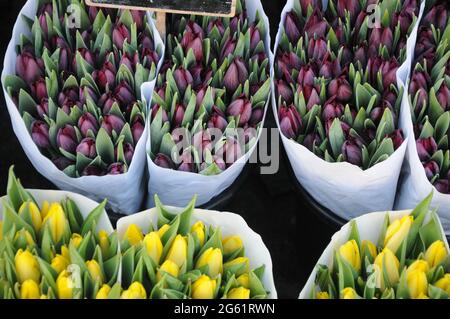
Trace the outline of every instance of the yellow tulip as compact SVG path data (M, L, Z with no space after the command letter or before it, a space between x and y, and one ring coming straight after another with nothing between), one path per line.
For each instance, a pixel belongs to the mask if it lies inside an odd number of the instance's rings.
M243 247L243 243L242 239L238 236L228 236L230 237L226 237L222 240L223 250L225 255L227 255L231 254L235 252Z
M49 211L50 205L48 201L44 201L42 204L41 213L41 219L44 220L46 216L47 216Z
M197 262L195 268L198 269L207 265L208 269L207 274L212 278L216 278L218 274L222 274L223 270L223 260L222 251L218 248L214 248L210 247L200 257Z
M20 290L20 293L21 299L39 299L41 294L40 293L40 289L38 285L34 280L28 279L22 283Z
M427 261L431 268L432 268L440 264L447 256L447 250L443 241L438 240L431 244L425 253L425 260Z
M151 232L144 237L143 243L148 255L150 256L157 265L159 265L163 249L163 246L160 238L156 232Z
M249 276L246 272L245 274L240 275L237 279L238 284L241 286L245 288L249 288Z
M96 295L96 299L108 299L108 296L111 290L111 287L109 285L105 284L103 284L103 285L98 291Z
M49 299L47 295L46 294L42 294L44 295L41 295L39 299L40 299L44 300Z
M43 224L44 226L48 226L54 242L57 243L62 239L63 235L67 232L69 227L68 222L62 207L59 203L52 203L49 208L48 213L44 219Z
M73 247L78 248L80 245L83 239L83 238L80 234L74 233L73 233L71 237L70 242L75 246Z
M427 278L425 272L418 270L412 270L414 271L407 272L407 284L409 291L411 299L415 299L422 295L426 295L428 288L428 283Z
M445 274L443 278L439 279L435 284L435 286L445 291L450 295L450 274Z
M104 276L102 270L100 266L96 260L89 260L91 261L86 261L86 265L89 272L89 273L94 281L99 281L100 285L102 285L104 281Z
M398 249L404 240L408 235L410 229L414 219L413 216L408 215L396 220L387 228L384 243L385 248L389 248L393 253L396 253Z
M110 246L109 237L108 233L104 230L100 230L98 234L99 240L99 245L101 249L103 258L108 254L109 248Z
M168 224L166 224L162 226L157 232L159 237L162 238L167 231L170 227Z
M328 292L324 291L320 292L317 292L316 295L316 299L330 299Z
M145 299L147 298L147 294L145 289L141 283L137 282L133 282L129 287L128 289L122 292L121 299Z
M361 252L363 252L367 249L372 257L372 258L376 258L377 254L377 247L369 240L363 240L361 244L362 245L361 250Z
M421 294L415 299L430 299L428 296L422 293L423 294Z
M127 239L130 244L134 246L140 244L144 238L141 230L137 225L133 224L130 224L125 233L124 238Z
M341 292L341 299L357 299L358 297L357 293L356 292L353 288L347 287L348 288L344 288Z
M216 287L217 284L216 281L205 275L201 275L192 285L192 298L195 299L213 299L215 295Z
M30 214L32 224L34 229L38 232L40 229L42 225L42 218L39 209L35 203L31 201L27 201L29 202L24 202L19 209L18 214L22 217L25 212L27 208Z
M52 259L51 264L51 266L58 274L65 270L69 265L69 260L65 257L62 255L58 254Z
M205 241L205 226L202 221L197 221L191 228L191 233L193 233L197 238L199 242L200 246L203 246Z
M167 255L166 260L170 260L174 262L180 269L186 261L187 255L187 243L186 238L180 235L177 235L174 240L170 249Z
M384 248L382 252L376 257L374 263L378 268L380 274L379 278L381 279L381 290L384 290L385 284L383 278L383 264L386 268L387 274L390 284L396 284L399 280L399 268L400 264L399 261L392 251L388 248Z
M27 230L23 229L22 229L16 233L14 237L14 245L18 248L20 247L24 249L28 246L31 247L35 245L35 242L32 236Z
M65 258L70 262L70 253L68 247L66 245L62 245L61 248L61 255Z
M65 270L58 275L56 282L57 290L57 294L59 299L72 299L73 297L73 282L70 273Z
M239 276L244 273L248 273L249 271L249 259L246 257L239 257L235 259L228 262L223 265L223 267L225 271L231 267L233 267L239 265L244 265L244 267L243 269L238 271L238 272L234 275Z
M33 280L39 284L41 275L39 265L36 257L31 253L27 250L24 251L20 248L15 255L15 266L17 278L20 284L29 279Z
M427 262L423 260L417 260L414 262L408 267L407 272L409 272L417 270L424 272L426 272L429 270L429 266Z
M240 288L235 288L230 290L227 295L227 299L249 299L250 297L250 290L243 287L238 287Z
M170 260L166 260L161 266L158 271L157 274L157 281L160 281L165 273L169 274L176 278L178 277L179 271L179 267L175 263Z
M343 245L339 248L339 252L340 256L350 264L356 271L360 271L361 267L361 259L359 249L357 244L355 240L350 240Z

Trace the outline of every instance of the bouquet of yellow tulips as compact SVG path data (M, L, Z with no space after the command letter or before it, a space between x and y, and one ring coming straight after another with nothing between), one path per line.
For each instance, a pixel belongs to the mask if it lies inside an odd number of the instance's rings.
M369 214L361 217L349 223L337 234L333 238L332 242L319 261L317 268L299 298L326 299L445 299L450 298L450 260L448 246L438 216L434 210L430 212L429 208L433 194L431 194L413 210L408 212L395 212L387 213L384 218L378 213ZM377 238L378 242L367 240Z
M37 201L32 195L39 192L25 190L10 168L7 193L2 199L0 214L0 299L51 299L94 298L105 284L112 285L118 280L120 265L120 254L117 236L109 223L107 229L99 229L99 221L104 213L105 201L96 207L88 214L80 210L75 200L65 197L58 201ZM50 195L49 191L40 192ZM52 192L51 198L56 197ZM74 194L78 199L79 195Z
M117 286L112 288L108 295L109 298L124 298L159 299L163 298L176 299L190 298L195 299L246 299L267 298L268 294L262 282L265 266L250 270L250 259L246 257L243 241L240 236L222 236L221 229L212 225L207 225L201 221L192 222L195 205L195 197L181 213L162 205L158 197L156 196L157 223L146 221L144 230L133 222L125 226L123 235L118 224L122 256L122 269L121 288Z

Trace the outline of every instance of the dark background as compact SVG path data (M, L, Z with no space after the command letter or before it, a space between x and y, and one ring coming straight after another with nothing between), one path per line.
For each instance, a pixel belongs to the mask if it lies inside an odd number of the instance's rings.
M260 175L258 165L249 165L247 169L247 176L237 189L233 190L231 200L220 209L237 213L243 216L251 228L261 235L271 254L274 267L274 278L279 298L297 298L321 253L328 243L332 234L338 229L337 225L331 225L313 209L309 205L306 199L297 188L295 177L291 174L289 164L283 151L281 152L280 169L276 175ZM15 165L15 172L25 186L29 188L41 188L50 189L55 187L36 171L24 153L13 132L3 95L2 93L0 104L0 194L6 193L7 172L10 165ZM11 36L14 23L25 0L1 0L0 5L0 59L3 61L5 51ZM266 13L269 17L271 26L272 42L275 38L284 1L262 0ZM265 127L276 127L270 106Z

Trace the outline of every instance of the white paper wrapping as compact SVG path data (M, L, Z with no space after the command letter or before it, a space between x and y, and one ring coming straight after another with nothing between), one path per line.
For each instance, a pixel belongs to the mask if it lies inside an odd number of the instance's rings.
M330 267L332 266L334 253L339 247L347 242L351 231L351 223L349 222L333 235L330 242L319 259L316 265L299 296L299 299L309 299L310 294L315 284L315 279L317 271L317 265L326 265ZM376 212L361 216L355 219L359 232L361 240L369 240L377 244L380 235L386 212ZM389 212L390 219L391 223L400 218L411 213L411 210L406 210L402 211L393 211ZM441 223L440 225L441 231L443 236L447 251L450 251ZM428 214L424 220L424 224L429 223L431 214Z
M398 179L408 142L407 135L405 141L388 159L366 170L346 162L340 163L329 163L315 155L302 145L285 137L280 131L281 137L295 175L299 182L316 201L339 216L347 220L368 212L388 210L393 209ZM410 53L415 46L418 24L416 24L407 42L407 48L408 56L405 62L397 71L397 83L399 87L403 86L410 73L410 64L413 58ZM293 9L294 0L288 0L283 10L279 28L279 32L276 39L274 52L276 53L285 19L287 13ZM276 121L279 128L278 109L276 101L275 86L273 81L272 86L272 103ZM422 4L419 17L423 14L424 4ZM271 72L274 79L274 65ZM400 113L404 113L403 106ZM324 0L324 5L329 2Z
M132 162L127 173L120 175L113 175L99 177L95 176L86 176L78 178L71 178L58 169L51 161L41 153L33 141L17 108L8 94L4 85L5 76L15 74L16 56L15 46L19 43L20 34L30 35L30 32L22 17L24 15L34 19L37 8L37 0L28 0L21 11L14 26L12 38L6 51L2 76L2 84L7 106L11 119L13 129L24 151L37 171L61 189L72 191L85 195L97 201L101 201L106 198L108 199L108 207L117 212L128 214L138 211L141 205L145 193L144 188L145 149L148 131L147 125L141 138L136 146ZM155 80L153 83L146 83L141 87L143 99L150 99ZM150 21L156 48L159 44L164 51L164 45L154 23ZM157 69L162 65L162 57Z
M265 265L264 275L262 281L265 288L269 293L269 298L273 299L277 299L277 293L274 282L273 275L273 270L271 256L261 237L250 228L242 217L234 213L213 211L200 209L195 209L192 215L192 223L202 221L206 226L220 227L223 236L239 235L244 243L246 257L248 257L250 262L250 269L252 269ZM119 219L117 223L117 230L119 239L122 239L125 232L130 224L135 224L140 227L143 231L149 229L150 225L157 225L158 215L156 207L143 212ZM167 206L172 211L176 211L180 212L180 209Z
M205 204L228 188L235 181L242 171L246 163L256 148L257 143L243 156L231 166L219 175L212 176L208 176L187 172L176 171L159 167L152 160L149 155L151 148L151 135L147 142L147 158L149 174L149 195L147 207L154 207L154 195L158 194L162 202L168 205L179 206L183 206L187 205L195 194L199 195L197 201L199 205ZM269 21L259 0L246 0L247 12L250 20L253 21L258 10L260 16L265 22L266 29L265 48L271 64L273 63L273 54L270 48L270 28ZM265 120L269 100L265 107L264 115L261 128ZM258 141L262 131L260 130L258 136Z

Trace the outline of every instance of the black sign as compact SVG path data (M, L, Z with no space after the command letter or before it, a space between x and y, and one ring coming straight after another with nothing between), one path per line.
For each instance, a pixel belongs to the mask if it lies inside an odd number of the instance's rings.
M154 11L161 12L184 14L209 15L218 16L232 16L235 14L236 0L86 0L87 4L92 6L107 7Z

